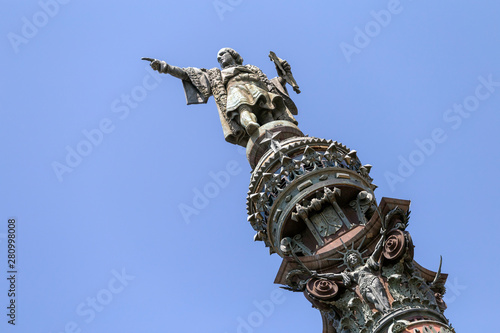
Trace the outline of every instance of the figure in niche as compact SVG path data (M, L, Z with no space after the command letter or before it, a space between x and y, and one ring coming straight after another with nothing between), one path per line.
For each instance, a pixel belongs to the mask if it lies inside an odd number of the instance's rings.
M145 60L149 60L152 68L161 73L169 74L182 80L188 104L197 104L206 103L211 95L215 97L224 134L225 140L231 143L244 146L252 134L262 125L275 120L285 120L297 124L293 116L297 114L297 108L290 98L286 89L286 83L291 84L296 92L300 92L292 76L289 65L285 60L278 58L271 51L270 58L275 62L278 73L278 77L270 80L258 67L251 65L243 65L243 58L234 50L230 48L222 48L216 56L221 68L201 69L192 67L182 68L170 65L163 61L150 58L142 58Z

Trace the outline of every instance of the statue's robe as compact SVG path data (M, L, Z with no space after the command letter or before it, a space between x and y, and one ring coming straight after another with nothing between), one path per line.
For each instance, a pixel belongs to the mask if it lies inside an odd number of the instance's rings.
M274 120L286 120L298 124L293 115L297 115L297 108L289 96L285 86L281 84L278 78L270 80L258 67L251 65L244 65L224 69L214 68L208 70L190 67L184 69L190 79L183 81L187 104L196 104L207 103L209 97L213 95L217 105L225 140L231 143L245 146L249 138L245 130L238 122L238 106L243 105L249 105L254 113L258 114L260 110L271 111Z

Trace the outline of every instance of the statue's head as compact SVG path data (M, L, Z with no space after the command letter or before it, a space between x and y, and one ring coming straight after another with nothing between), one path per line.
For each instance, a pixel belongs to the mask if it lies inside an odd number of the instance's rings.
M362 264L362 259L359 253L357 251L355 252L351 252L347 255L346 259L348 267L352 269L353 269Z
M230 48L222 48L222 49L218 51L217 58L217 60L222 68L224 68L233 67L238 65L242 65L243 61L243 59L234 49Z

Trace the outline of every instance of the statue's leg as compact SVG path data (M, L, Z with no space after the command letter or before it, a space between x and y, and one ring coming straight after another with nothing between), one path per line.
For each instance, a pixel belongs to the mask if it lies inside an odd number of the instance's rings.
M385 296L385 291L381 290L373 289L369 289L371 290L367 290L365 295L367 300L368 301L374 305L376 309L383 313L386 313L390 311L390 305L386 295ZM379 286L383 288L381 285Z
M250 106L246 105L242 105L238 108L239 112L240 124L245 128L246 132L250 135L254 132L259 128L259 124L257 122L257 118L255 114L251 110Z
M384 306L383 306L371 291L367 291L364 296L366 301L373 304L377 310L383 313L385 312Z

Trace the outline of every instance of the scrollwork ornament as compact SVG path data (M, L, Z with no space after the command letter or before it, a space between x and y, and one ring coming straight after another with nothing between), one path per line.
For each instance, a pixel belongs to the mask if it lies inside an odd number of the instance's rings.
M399 229L392 229L387 235L383 250L383 254L384 258L391 262L395 262L400 260L404 257L409 260L413 259L413 246L412 241L410 235L406 232Z
M339 289L338 285L333 281L327 279L319 278L313 278L308 281L306 285L306 289L310 295L320 300L326 301L332 299L337 295L338 295Z
M405 332L408 326L408 322L404 321L393 321L395 322L391 325L390 332L393 333L401 333Z
M307 274L303 269L295 269L291 271L286 275L286 283L290 290L295 291L303 291L305 286L306 282L304 278Z

